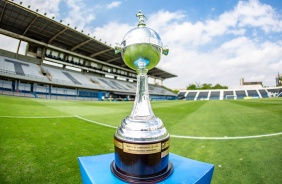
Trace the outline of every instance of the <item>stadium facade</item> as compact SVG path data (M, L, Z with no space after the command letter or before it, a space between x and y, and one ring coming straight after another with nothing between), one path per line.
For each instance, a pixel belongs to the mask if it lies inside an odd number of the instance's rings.
M230 99L234 100L239 99L248 99L263 98L278 97L282 97L282 85L279 85L279 81L282 81L280 76L278 72L278 76L276 78L277 84L276 82L276 87L263 87L263 85L261 81L244 82L244 78L240 78L240 86L236 86L228 89L222 89L200 90L180 90L177 96L177 99L190 100L225 100Z
M113 47L102 41L78 31L77 30L54 20L39 13L38 10L34 11L8 0L0 0L0 33L19 40L19 45L17 51L13 52L4 50L0 50L0 93L5 94L44 98L78 99L89 100L115 99L118 100L131 100L135 98L136 84L136 72L129 68L125 65L120 54L115 54ZM169 100L176 99L176 95L166 88L162 86L162 81L177 76L159 68L154 68L148 72L148 77L161 81L161 85L149 85L150 98L154 100L164 99ZM22 41L27 43L26 51L24 55L19 55L19 47Z
M136 72L129 68L125 65L120 54L116 55L112 46L95 38L85 34L81 31L63 24L42 14L40 14L38 10L34 11L8 0L0 0L0 34L20 40L19 45L16 51L12 52L0 49L0 94L14 95L39 98L66 99L97 100L109 99L110 100L133 100L135 96L136 86ZM236 99L265 98L276 96L282 96L282 80L279 74L276 78L277 87L267 88L262 87L262 82L245 82L241 79L240 81L243 85L233 89L217 90L180 90L177 95L173 93L162 85L162 81L178 76L156 67L148 71L148 77L161 81L161 85L154 84L149 85L150 98L153 100L172 100L176 99L197 100L213 100ZM26 51L24 55L19 54L19 48L22 41L27 43Z
M242 99L266 98L275 97L282 97L282 86L274 87L269 87L265 88L260 85L246 85L244 86L239 86L232 89L223 89L201 90L180 90L177 97L178 99L191 100L215 100Z

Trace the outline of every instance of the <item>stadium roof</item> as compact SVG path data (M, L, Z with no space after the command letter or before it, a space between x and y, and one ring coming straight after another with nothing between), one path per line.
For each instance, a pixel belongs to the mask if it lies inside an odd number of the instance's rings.
M109 45L87 35L72 28L38 13L31 10L27 8L21 6L11 1L5 0L0 0L0 31L4 34L3 32L7 31L16 34L50 45L54 46L98 60L106 63L124 68L128 70L129 69L124 63L120 54L114 54L114 48ZM148 75L158 78L165 79L175 77L177 76L165 71L158 68L152 68L148 73Z

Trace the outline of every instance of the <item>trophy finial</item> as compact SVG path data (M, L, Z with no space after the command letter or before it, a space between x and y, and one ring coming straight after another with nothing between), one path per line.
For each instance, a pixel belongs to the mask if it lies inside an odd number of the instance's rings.
M142 27L146 26L144 18L147 20L146 16L143 14L142 13L140 9L139 11L136 15L136 18L137 16L139 20L138 27Z

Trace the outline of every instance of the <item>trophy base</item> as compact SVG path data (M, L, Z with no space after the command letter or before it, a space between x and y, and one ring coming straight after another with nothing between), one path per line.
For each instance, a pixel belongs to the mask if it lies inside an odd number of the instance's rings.
M131 183L154 183L163 181L171 175L173 171L173 166L171 162L169 162L167 168L163 171L161 173L153 174L155 175L143 176L135 176L124 173L119 170L116 166L115 162L114 160L111 164L111 170L114 175L121 180Z

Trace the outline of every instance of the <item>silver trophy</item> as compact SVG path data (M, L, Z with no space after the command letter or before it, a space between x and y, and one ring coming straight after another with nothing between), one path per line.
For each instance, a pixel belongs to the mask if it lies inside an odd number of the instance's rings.
M116 46L115 51L117 53L121 53L123 59L126 65L132 69L137 71L137 90L134 105L131 114L124 119L123 119L114 136L115 158L111 165L111 169L114 175L127 182L140 182L144 183L149 182L156 182L161 181L168 177L173 172L173 166L169 160L169 139L170 137L161 119L155 116L151 108L148 87L147 72L158 64L162 54L167 55L169 51L168 47L164 47L158 34L153 30L147 27L146 26L145 21L146 17L139 11L136 15L139 19L138 27L131 30L125 35L121 44Z

